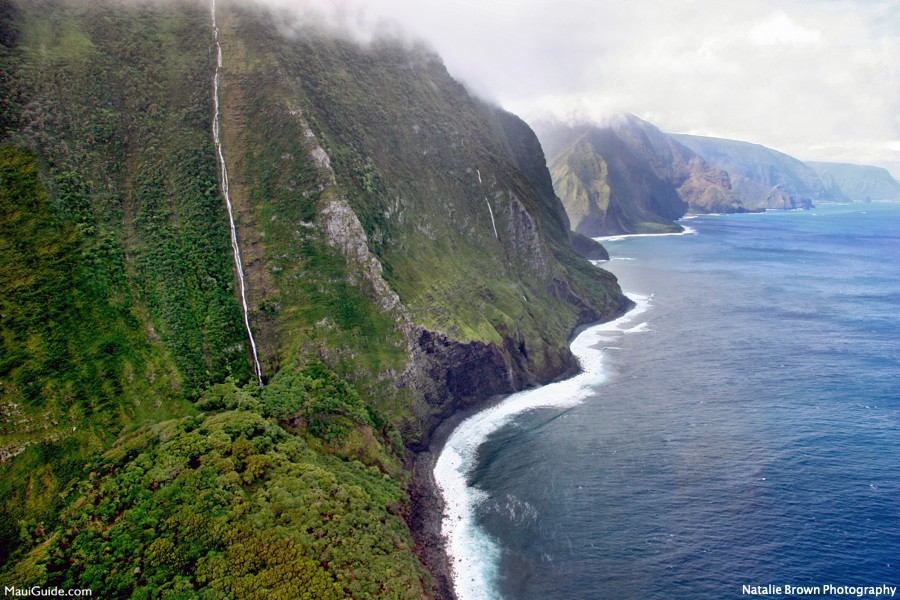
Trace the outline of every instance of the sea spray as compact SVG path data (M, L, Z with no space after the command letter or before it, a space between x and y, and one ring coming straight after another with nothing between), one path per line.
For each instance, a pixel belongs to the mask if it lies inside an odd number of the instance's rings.
M256 345L249 319L249 308L247 299L244 273L230 196L228 175L220 135L220 113L219 94L220 72L223 65L222 49L219 39L219 32L216 20L216 9L215 0L211 0L210 4L212 25L216 47L217 60L214 76L214 105L213 134L217 157L220 168L220 182L222 194L226 203L229 220L231 242L239 284L243 313L243 319L251 348L255 372L259 385L263 385L261 368Z
M629 326L649 308L652 297L630 294L637 307L619 319L588 328L572 341L571 350L579 361L582 371L572 378L535 389L513 394L500 403L466 419L450 435L435 465L434 474L445 503L442 531L453 568L455 592L460 600L484 600L498 597L494 587L495 574L500 553L499 546L479 528L475 521L475 508L488 497L485 493L468 485L479 448L491 434L510 422L514 417L527 411L540 408L563 408L578 404L605 380L604 352L610 345L627 333L645 331L645 324Z

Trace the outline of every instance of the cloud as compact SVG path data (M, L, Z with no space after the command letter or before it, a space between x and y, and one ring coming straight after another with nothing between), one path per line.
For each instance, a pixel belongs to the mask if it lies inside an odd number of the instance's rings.
M367 30L389 29L388 22L425 39L441 54L451 72L479 94L494 99L524 117L600 117L613 112L630 111L666 130L730 137L768 145L806 159L847 160L847 151L856 151L900 176L900 153L895 149L900 133L900 9L895 0L741 0L726 3L712 0L313 0L302 2L340 11L345 21Z
M810 44L817 44L823 39L820 31L804 27L793 22L783 11L779 11L769 18L753 26L748 33L748 37L751 42L762 45L789 44L805 45Z

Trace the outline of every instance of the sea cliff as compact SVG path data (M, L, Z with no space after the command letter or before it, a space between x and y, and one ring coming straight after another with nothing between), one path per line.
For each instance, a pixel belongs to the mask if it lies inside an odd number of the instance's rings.
M435 546L417 534L428 509L414 456L427 450L440 423L491 398L558 378L576 369L567 342L574 327L618 314L629 305L614 279L574 251L568 219L554 191L538 139L520 118L469 95L431 50L414 43L381 39L364 42L246 2L167 1L143 4L5 0L0 5L3 35L2 158L2 403L0 515L4 580L23 584L89 587L98 594L217 593L240 596L263 589L287 596L312 585L322 597L441 597L440 568L428 575ZM234 238L224 197L223 164L227 169ZM232 241L240 252L243 278L236 271ZM581 252L602 251L580 239ZM257 345L258 369L245 324Z

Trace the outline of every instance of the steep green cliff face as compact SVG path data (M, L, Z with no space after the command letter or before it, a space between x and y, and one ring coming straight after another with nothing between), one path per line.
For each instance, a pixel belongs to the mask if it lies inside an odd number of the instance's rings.
M716 212L737 212L745 210L732 191L728 174L708 164L696 154L650 124L631 115L622 115L603 125L567 125L543 123L536 126L548 153L555 189L562 200L575 231L593 236L621 233L653 233L679 231L680 227L672 222L688 211L701 213Z
M423 597L432 593L402 518L408 514L406 451L426 445L433 426L458 407L560 375L574 367L566 342L574 326L621 312L628 304L612 277L577 256L536 137L519 118L471 98L431 52L418 47L379 41L364 46L237 2L219 3L216 14L223 53L220 90L222 139L247 283L249 319L259 346L265 389L254 383L212 137L213 83L217 57L208 4L189 1L156 2L0 0L0 235L0 391L2 464L0 468L0 558L5 582L91 587L100 595L176 593L243 597L252 589L298 598L303 589L316 589L319 597Z
M386 380L399 373L400 391L446 412L457 402L511 389L558 374L570 365L564 341L574 325L622 309L623 299L610 291L611 278L578 259L571 249L566 219L555 194L535 135L516 117L472 99L447 73L439 58L424 49L377 41L366 47L307 29L300 22L285 36L273 21L248 9L221 10L224 55L223 94L227 123L243 125L225 129L226 155L236 175L233 190L238 208L242 238L247 241L254 306L267 308L263 331L263 355L272 365L291 357L300 343L308 349L318 343L326 354L368 343L362 367ZM326 257L343 270L344 277L322 277L316 263ZM309 302L324 291L340 311L325 315L321 302ZM435 410L423 404L415 409L424 415Z
M4 557L36 543L35 530L50 534L87 462L128 429L196 412L189 400L208 384L232 374L242 379L249 375L238 308L234 299L227 241L217 231L226 222L216 187L215 161L209 150L208 44L206 37L186 34L205 25L205 12L191 8L167 13L149 8L122 15L91 5L2 2L3 128L2 173L2 240L0 402L4 414L0 442L4 456L0 486L0 527Z

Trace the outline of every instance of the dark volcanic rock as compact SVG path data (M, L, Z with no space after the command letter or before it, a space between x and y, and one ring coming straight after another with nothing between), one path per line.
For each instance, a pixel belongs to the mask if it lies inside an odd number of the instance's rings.
M604 261L610 258L608 252L604 246L595 240L577 232L573 231L571 235L573 249L581 256L589 260L596 261Z

